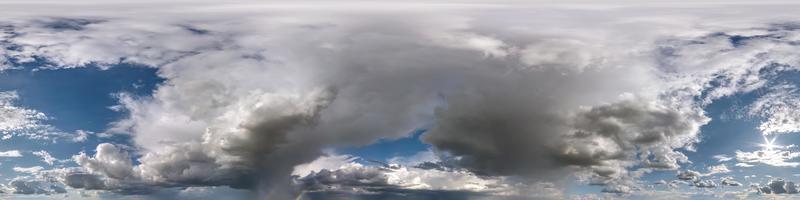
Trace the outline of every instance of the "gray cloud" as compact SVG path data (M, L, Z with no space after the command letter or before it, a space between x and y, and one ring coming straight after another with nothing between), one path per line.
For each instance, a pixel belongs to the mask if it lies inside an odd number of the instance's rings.
M757 185L753 187L760 193L773 194L794 194L798 193L797 186L794 182L788 181L786 181L782 179L775 179L768 182L763 186L759 186Z
M494 12L495 7L457 7L434 11L395 7L382 12L360 8L353 14L298 9L296 13L258 11L230 5L222 7L182 8L193 16L154 11L133 15L89 9L89 13L104 16L63 18L45 18L29 13L7 12L22 19L9 22L9 30L2 34L4 48L0 62L26 63L40 59L47 64L39 70L92 66L109 67L121 63L134 63L158 68L158 75L167 80L148 97L119 94L120 108L130 114L108 131L131 135L134 155L116 144L100 144L95 151L73 157L86 172L64 176L69 187L146 192L162 187L225 186L258 190L266 198L287 199L299 192L290 187L292 168L321 156L321 149L370 144L378 139L403 137L419 127L431 127L422 139L438 150L452 154L454 164L476 174L493 177L520 176L532 181L556 180L576 174L588 182L607 185L606 192L635 192L635 178L648 170L675 170L689 159L677 149L690 149L698 140L698 128L709 120L701 108L715 99L762 86L758 72L769 62L795 64L794 47L784 45L791 39L759 39L731 42L732 36L716 32L741 30L723 22L707 24L672 24L672 16L657 12L640 20L628 20L653 10L643 7L585 10L559 9L557 13L588 12L554 21L551 15L526 12L508 8L507 12ZM354 177L332 170L307 178L312 189L354 183L350 179L369 181L381 180L366 172ZM729 9L745 11L751 16L776 12L727 6L725 12L705 8L702 13L688 13L687 19L719 18L731 20ZM735 26L761 26L763 18L753 17ZM630 172L632 166L642 166L644 171ZM792 34L792 30L778 29L774 32ZM536 19L523 22L504 19ZM713 81L721 82L720 87L711 87Z
M58 185L48 183L36 180L32 180L14 179L5 185L6 190L8 193L21 194L55 194L66 193L66 190L62 187Z
M702 176L702 174L696 171L691 170L687 170L685 171L679 171L677 175L677 178L681 180L689 180L693 181L698 179L698 178Z
M728 186L741 186L743 185L739 182L733 179L733 177L723 177L721 180L721 185Z

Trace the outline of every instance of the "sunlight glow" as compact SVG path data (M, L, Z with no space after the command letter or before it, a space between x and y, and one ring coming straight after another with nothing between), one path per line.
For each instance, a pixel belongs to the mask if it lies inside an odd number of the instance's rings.
M774 144L777 138L777 136L774 136L771 140L767 138L767 136L762 137L764 138L765 143L760 145L761 146L765 148L763 149L769 151L780 146L778 146Z

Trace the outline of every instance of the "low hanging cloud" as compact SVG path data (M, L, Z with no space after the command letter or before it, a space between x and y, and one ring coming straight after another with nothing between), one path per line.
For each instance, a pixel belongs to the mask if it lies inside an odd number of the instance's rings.
M768 181L764 186L756 185L752 185L753 189L757 190L758 193L771 194L797 194L798 192L797 185L791 181L787 181L783 179L776 179Z
M73 188L110 190L130 194L153 192L165 187L224 186L256 190L266 199L292 199L304 191L292 186L295 167L311 162L324 154L322 149L366 145L382 139L400 138L421 127L431 127L421 138L437 150L453 156L445 161L464 170L457 172L423 171L419 168L386 169L363 167L324 170L302 175L304 187L319 190L334 187L437 190L489 188L492 181L511 176L526 184L557 182L565 177L577 176L588 183L606 186L604 192L629 193L640 189L634 179L649 170L676 170L689 159L681 150L692 151L699 140L699 128L710 121L703 108L718 98L754 90L766 84L760 72L776 63L788 66L777 70L789 71L798 61L793 37L767 37L776 34L796 34L794 30L760 17L775 11L723 6L747 13L748 21L727 25L725 21L675 25L670 14L631 19L649 11L647 7L625 7L609 9L564 9L559 12L586 12L591 19L578 16L560 20L566 24L552 24L551 15L507 8L483 7L455 7L433 12L398 6L379 13L359 7L351 14L295 7L297 12L266 14L245 8L231 7L184 10L190 15L145 10L134 15L93 10L91 14L67 12L63 17L44 17L34 12L49 9L19 4L31 13L6 12L16 20L10 20L2 37L2 66L39 62L46 63L36 70L65 70L78 67L112 67L123 62L154 67L165 81L148 97L119 93L117 111L124 111L128 117L114 123L109 132L130 135L132 145L102 143L93 150L72 157L81 168L50 172L54 178ZM712 9L685 13L689 19L742 17ZM687 171L678 179L693 180L696 187L717 187L714 181L697 179L699 172ZM749 154L736 155L741 163L769 162ZM743 27L756 33L734 42ZM465 184L428 183L443 178ZM520 18L541 20L517 22ZM507 28L497 28L499 20ZM408 180L430 181L417 184Z
M313 197L320 194L345 194L354 198L361 196L367 197L373 193L384 191L391 191L403 196L411 196L428 193L436 193L445 197L454 198L461 196L466 196L474 198L482 197L486 195L499 196L507 198L517 198L522 197L542 199L557 199L564 198L563 194L551 184L543 183L530 185L501 177L488 177L480 176L462 169L429 169L418 166L405 166L394 163L390 163L385 166L366 166L353 161L357 157L328 155L321 157L305 166L318 169L297 177L294 182L303 192L302 197ZM329 168L323 167L335 163L344 163L345 165Z
M729 176L727 177L723 177L720 184L726 186L742 186L742 184L734 179L734 178Z

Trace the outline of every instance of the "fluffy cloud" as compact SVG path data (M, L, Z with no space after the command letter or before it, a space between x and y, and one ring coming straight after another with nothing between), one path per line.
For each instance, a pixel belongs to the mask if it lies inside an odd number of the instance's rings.
M693 186L700 188L713 188L717 187L717 184L712 180L698 180L693 183Z
M89 157L84 153L74 156L73 159L77 164L85 168L90 172L104 175L111 178L124 179L133 176L132 165L132 161L127 152L120 149L116 146L108 143L104 143L97 146L96 153L93 157Z
M794 182L788 181L786 181L782 179L776 179L768 181L764 186L760 186L756 185L754 187L759 193L774 194L794 194L798 193L797 186Z
M761 71L776 63L791 67L797 60L792 37L769 37L776 34L795 34L792 29L780 26L761 28L754 32L766 35L736 35L738 29L765 26L764 17L775 12L748 8L724 7L748 13L747 21L708 20L707 24L676 24L671 16L652 16L630 19L636 13L651 13L648 8L582 9L588 13L554 21L551 14L534 12L485 12L495 8L456 8L433 12L400 6L381 12L361 10L348 14L293 7L297 12L266 14L235 6L192 8L181 14L143 9L135 15L92 10L93 18L84 12L60 14L71 17L44 18L33 12L49 9L22 5L26 13L7 11L14 17L3 36L2 62L18 64L39 61L46 63L39 70L134 63L158 68L158 75L166 80L148 97L119 94L120 107L129 117L116 123L111 131L131 135L133 155L120 145L105 143L98 145L94 155L83 153L72 158L86 171L63 178L71 187L124 190L157 187L220 186L255 189L270 199L290 199L298 192L288 188L297 165L307 163L322 155L322 149L369 144L379 139L404 137L419 127L432 127L422 138L436 149L453 155L452 163L468 171L434 173L411 167L391 172L395 179L380 170L368 168L337 169L310 173L306 180L314 187L340 186L359 183L435 189L474 187L464 181L487 185L474 177L523 177L526 181L557 180L577 174L588 176L588 182L607 185L607 192L628 192L636 190L634 179L640 172L677 169L689 159L677 149L691 149L698 140L698 128L709 121L701 108L717 98L762 87ZM729 10L703 9L702 14L688 9L686 19L740 19ZM744 164L764 160L749 154L736 157ZM436 179L465 183L461 186L428 183ZM643 171L630 172L633 166L643 166ZM174 8L147 4L144 8ZM709 181L698 181L703 187L715 184ZM574 10L557 10L566 14Z
M681 180L687 180L692 181L697 180L700 176L701 178L702 174L696 171L691 170L687 170L685 171L679 171L677 175L677 178Z

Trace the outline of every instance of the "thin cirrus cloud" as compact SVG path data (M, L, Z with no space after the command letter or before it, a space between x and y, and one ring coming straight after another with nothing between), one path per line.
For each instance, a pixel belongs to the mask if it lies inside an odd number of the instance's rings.
M680 169L692 163L686 152L698 151L702 127L712 120L704 110L717 100L767 87L771 76L797 70L799 33L789 19L791 6L735 4L697 4L704 9L688 8L677 2L656 4L683 12L669 12L650 6L603 6L596 4L557 4L537 5L514 2L495 4L425 4L375 2L376 9L342 3L325 10L314 4L269 2L252 6L242 3L199 3L184 7L186 2L130 4L68 4L84 12L67 12L53 17L52 7L13 2L6 9L0 54L0 70L18 70L14 66L39 62L35 70L67 70L85 67L111 68L121 63L136 64L159 69L157 75L165 80L151 95L115 94L125 118L115 121L106 132L130 136L130 143L102 143L72 157L75 167L19 171L34 173L46 180L18 180L12 184L19 193L64 193L57 189L38 190L29 188L56 183L75 189L112 191L129 195L155 194L169 189L221 186L255 191L264 198L279 199L316 196L346 191L361 195L379 192L445 191L447 195L527 196L545 193L558 195L541 198L564 198L556 188L565 188L564 177L576 178L581 184L602 185L604 192L624 194L649 192L639 179L649 172ZM325 149L368 145L380 140L400 138L421 127L428 128L421 140L437 152L436 158L414 163L420 166L365 166L348 157L326 155ZM781 87L750 106L750 114L764 117L763 134L796 132L795 124L781 122L795 120L795 88ZM0 105L10 117L0 123L10 131L46 120L45 114L4 103L18 98L5 92ZM708 174L687 170L675 177L697 188L742 185L731 178L712 180L713 176L732 172L726 164L711 166ZM764 157L765 152L735 152L739 164L794 166L795 153L781 149L768 149L780 157ZM33 153L49 166L58 161L45 151ZM109 12L107 8L127 8L138 12ZM320 159L347 166L337 168ZM719 157L721 163L733 158Z

